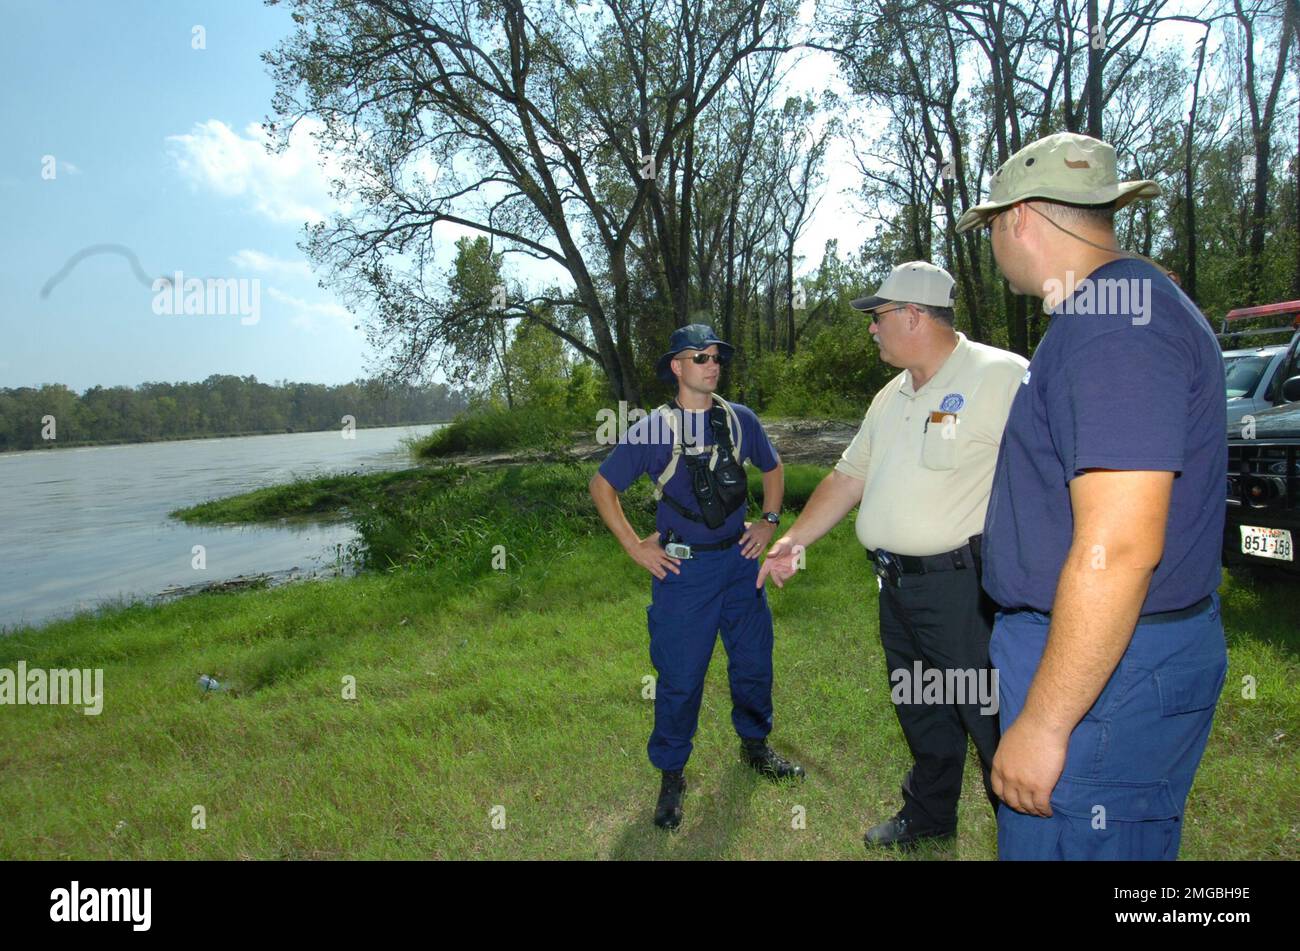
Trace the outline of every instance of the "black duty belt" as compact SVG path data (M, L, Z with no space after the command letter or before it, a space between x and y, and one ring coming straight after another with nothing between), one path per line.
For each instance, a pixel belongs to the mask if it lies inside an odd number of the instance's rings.
M1188 607L1171 611L1154 613L1138 616L1138 625L1161 624L1170 623L1185 620L1197 616L1206 610L1212 603L1211 595L1207 595L1199 601ZM1032 608L1024 607L1023 608L1009 609L1003 613L1014 614L1031 611L1050 618L1052 611L1038 611Z
M1207 595L1202 599L1189 607L1182 609L1138 616L1138 625L1169 623L1188 619L1198 615L1211 605L1211 596Z
M737 544L743 536L743 533L721 541L710 543L694 543L686 542L676 537L674 533L666 537L660 532L659 543L663 548L669 540L680 545L686 545L692 553L697 552L717 551L729 548Z
M981 536L976 535L961 547L950 551L928 556L911 556L892 553L881 549L867 551L881 572L906 575L931 573L979 567Z

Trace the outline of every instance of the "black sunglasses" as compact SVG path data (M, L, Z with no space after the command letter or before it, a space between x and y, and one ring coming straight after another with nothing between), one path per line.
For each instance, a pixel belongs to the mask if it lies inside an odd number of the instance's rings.
M690 357L681 356L676 359L690 359L695 365L702 365L706 363L710 360L719 365L723 362L721 354L696 353Z

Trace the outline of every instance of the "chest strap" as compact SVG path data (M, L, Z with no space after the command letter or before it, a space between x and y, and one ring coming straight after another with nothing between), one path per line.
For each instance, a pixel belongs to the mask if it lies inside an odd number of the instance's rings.
M680 514L697 521L703 520L697 515L689 512L678 502L665 494L664 488L675 475L680 457L686 450L684 442L684 416L670 404L663 404L653 412L661 416L673 435L672 453L669 462L654 484L653 492L657 501L666 501ZM743 431L736 413L729 403L714 393L711 398L726 411L732 454L738 463L741 458ZM715 469L717 460L718 446L716 440L710 448L709 469Z

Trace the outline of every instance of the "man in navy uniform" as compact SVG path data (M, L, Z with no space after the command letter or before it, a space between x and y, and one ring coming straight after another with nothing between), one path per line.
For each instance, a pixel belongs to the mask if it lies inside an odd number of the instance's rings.
M657 672L653 729L648 746L649 759L663 773L654 823L669 830L680 825L685 784L683 770L692 749L707 668L719 633L727 652L733 721L747 764L770 778L802 777L805 771L773 752L765 740L772 728L772 670L773 624L765 590L756 586L760 557L778 525L784 482L780 460L751 409L716 396L721 364L729 361L734 350L706 325L694 324L677 329L655 370L662 381L677 384L677 398L631 426L591 479L589 490L603 520L631 558L652 574L648 619L651 660ZM628 522L617 496L646 472L655 482L657 530L642 540ZM764 516L752 524L745 521L747 488L743 465L747 458L763 472Z
M1217 591L1225 511L1226 427L1222 356L1209 324L1159 266L1118 248L1112 217L1127 202L1160 194L1155 181L1118 182L1114 148L1088 136L1061 132L1038 140L1011 157L992 178L989 201L965 212L956 230L987 224L995 261L1015 292L1041 297L1052 318L1012 404L995 473L983 539L984 587L999 605L989 653L1000 675L1002 738L993 763L993 790L1009 808L997 810L1001 859L1176 859L1185 803L1205 746L1226 671L1226 651Z

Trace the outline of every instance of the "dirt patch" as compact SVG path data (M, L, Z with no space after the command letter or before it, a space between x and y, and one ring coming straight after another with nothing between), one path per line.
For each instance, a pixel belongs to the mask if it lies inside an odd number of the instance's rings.
M835 463L852 440L859 427L859 423L836 420L782 420L765 425L766 431L785 463L802 463L829 466Z
M794 419L765 422L764 427L784 463L799 463L829 466L835 463L858 429L858 423L839 420ZM537 462L592 461L604 459L612 447L596 442L593 432L573 434L573 441L569 446L543 450L536 449L487 453L462 453L440 457L442 461L470 467L489 467Z
M296 566L289 569L249 575L241 575L228 579L183 586L171 586L153 596L155 601L164 602L203 593L220 593L278 587L289 583L318 578L329 578L349 574L350 570L329 566L304 571Z

